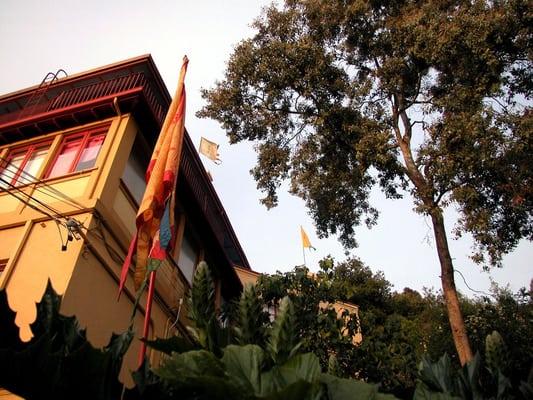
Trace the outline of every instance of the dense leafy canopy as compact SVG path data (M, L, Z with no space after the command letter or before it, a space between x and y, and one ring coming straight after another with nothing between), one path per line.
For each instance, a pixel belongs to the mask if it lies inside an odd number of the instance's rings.
M253 175L266 195L263 201L269 208L277 203L276 192L283 180L291 179L291 191L305 199L321 236L338 233L346 246L354 246L354 226L363 222L370 226L375 223L378 212L369 202L370 189L377 183L390 198L402 196L402 189L409 189L420 212L430 213L453 202L462 213L456 229L457 235L470 231L477 244L476 261L498 264L503 254L511 250L521 238L533 239L532 152L533 114L531 108L532 82L532 19L527 0L471 1L459 0L435 1L429 0L367 1L287 0L282 7L268 7L254 24L257 34L237 45L229 60L224 79L202 94L208 103L198 115L219 120L232 142L247 140L255 142L259 157Z
M501 264L502 256L512 250L522 238L533 240L533 171L530 166L533 155L533 114L531 106L533 65L531 15L528 0L394 0L359 0L337 1L315 0L288 0L280 7L272 5L255 21L256 35L238 44L230 58L224 79L202 94L208 103L197 115L219 120L233 142L248 140L255 143L259 161L252 171L259 188L267 192L263 202L269 207L277 204L277 191L283 180L290 179L291 192L304 199L316 225L319 236L337 235L346 247L355 246L354 228L362 223L371 226L377 222L378 211L370 202L371 188L379 186L388 198L399 198L407 192L412 196L416 210L431 218L441 272L442 287L455 346L462 365L473 357L454 281L454 270L442 210L452 203L460 213L454 230L458 237L467 232L474 240L473 260L487 267Z
M422 294L407 287L397 293L381 272L374 272L357 259L349 259L339 263L327 257L320 262L319 272L311 275L306 268L298 267L289 272L262 276L257 289L264 301L271 305L288 295L294 304L296 317L295 324L302 342L302 350L312 352L317 355L323 368L328 368L330 363L329 354L336 354L336 373L344 377L355 377L372 382L379 382L383 391L389 392L401 398L412 398L419 374L418 368L421 361L425 360L424 368L431 368L428 359L437 360L447 353L448 373L454 376L459 364L452 339L443 295L427 289ZM499 367L504 374L510 377L510 385L517 390L521 380L526 381L533 364L533 352L530 347L530 339L533 335L533 305L532 294L524 289L515 294L495 286L492 295L473 299L461 296L467 329L473 345L473 350L485 358L485 338L494 331L501 332L504 343L511 344L505 352L505 361ZM359 315L340 321L322 305L336 301L348 302L359 305ZM484 389L480 391L487 396L496 390L493 380L484 366L477 373L476 378ZM363 341L356 346L343 333L355 334L360 326ZM343 321L350 328L344 331Z

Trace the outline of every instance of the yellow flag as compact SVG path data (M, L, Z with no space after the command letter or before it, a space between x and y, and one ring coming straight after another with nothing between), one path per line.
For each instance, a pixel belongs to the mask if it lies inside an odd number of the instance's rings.
M199 149L199 152L209 158L216 163L218 164L222 161L218 158L219 156L218 151L219 145L202 137L201 138Z
M301 236L302 242L302 247L307 248L305 247L315 249L311 244L309 239L306 233L300 225Z

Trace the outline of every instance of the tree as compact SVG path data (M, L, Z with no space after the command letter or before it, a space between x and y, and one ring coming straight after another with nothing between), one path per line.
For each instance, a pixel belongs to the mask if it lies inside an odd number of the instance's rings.
M256 35L238 44L229 60L224 79L202 94L208 103L197 115L218 120L226 131L232 143L248 140L256 143L258 162L252 173L260 189L267 193L262 201L268 208L277 204L277 189L283 180L290 179L292 192L305 200L321 237L336 233L347 248L355 246L354 227L364 222L369 227L377 222L378 211L369 202L371 188L378 185L388 198L396 199L408 192L412 197L416 211L431 218L440 263L442 287L455 346L462 364L471 359L472 354L454 282L454 272L442 210L453 204L461 213L454 230L456 235L471 234L475 243L474 260L486 266L500 265L502 256L513 249L522 238L533 239L532 196L533 113L530 104L532 93L531 15L526 0L450 0L442 2L427 0L351 0L342 2L318 0L287 0L282 7L269 6L254 23Z
M191 291L190 314L195 325L190 329L200 349L188 349L179 338L159 339L147 344L164 352L168 355L160 368L155 370L156 378L150 386L163 386L166 390L158 390L161 396L149 398L222 399L310 399L336 400L351 399L395 399L390 395L378 393L378 386L366 382L340 378L328 373L322 373L318 355L303 350L298 319L300 310L295 307L289 297L285 296L279 301L277 314L273 321L262 318L264 304L262 295L253 285L246 286L234 311L235 321L226 321L222 324L215 310L214 286L207 263L201 262L196 270ZM225 343L219 339L223 336L216 332L233 332L235 336L230 335L230 342L236 339L239 345ZM295 272L302 283L302 274ZM229 330L221 325L229 325Z
M351 258L339 263L329 257L320 261L318 273L310 275L307 268L299 266L288 272L261 276L257 285L260 298L270 306L277 304L287 295L291 300L295 310L295 326L303 351L315 353L324 369L331 365L331 355L335 355L335 370L339 376L361 379L371 382L379 382L382 390L401 398L412 398L416 386L417 374L417 365L426 351L439 321L431 319L435 314L430 312L429 325L423 325L420 321L432 307L431 303L414 291L408 292L410 297L415 297L417 301L407 300L403 294L391 293L392 285L385 278L382 272L374 273L357 258ZM331 307L325 307L339 301L355 304L359 307L358 315L345 313L341 319ZM364 339L355 346L352 338L360 330ZM442 354L439 341L437 356Z
M354 362L356 358L356 349L353 344L355 335L359 332L358 316L350 308L345 308L340 316L333 306L336 301L346 299L339 296L340 291L333 288L334 282L321 271L315 276L311 275L306 267L298 266L291 271L284 273L279 272L273 275L262 275L257 282L257 291L260 295L261 300L270 309L276 309L283 298L289 297L295 309L295 316L293 324L303 351L314 353L318 358L322 367L326 370L333 360L335 369L339 376L348 377L357 377L358 364ZM326 259L321 262L322 267L329 265L333 266L333 260Z

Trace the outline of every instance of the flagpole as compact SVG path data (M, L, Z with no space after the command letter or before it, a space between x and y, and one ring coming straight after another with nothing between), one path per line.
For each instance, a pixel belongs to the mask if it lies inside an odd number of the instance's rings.
M156 271L154 270L150 272L150 276L149 285L146 303L145 311L145 315L141 345L141 348L139 354L139 368L141 367L145 358L146 354L147 347L145 342L148 338L150 323L151 311L154 293L155 285Z
M303 258L304 262L304 266L306 266L306 261L305 252L305 248L306 247L302 246Z

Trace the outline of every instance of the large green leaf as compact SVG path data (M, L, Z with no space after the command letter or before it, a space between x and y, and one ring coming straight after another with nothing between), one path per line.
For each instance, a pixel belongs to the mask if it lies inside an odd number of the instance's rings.
M225 348L222 360L226 368L228 375L244 390L250 393L259 394L261 390L261 371L264 361L264 352L258 345L248 345L242 346L230 345Z
M196 350L200 348L196 345L191 343L191 341L179 336L173 336L169 338L158 338L152 341L148 340L144 340L147 345L153 349L164 353L170 355L174 352L177 353L182 353L187 351Z
M275 366L270 370L261 374L261 385L260 398L276 392L281 391L291 385L301 381L302 382L313 383L317 382L320 375L320 367L318 359L313 353L306 353L295 356L281 366Z
M435 392L431 390L426 387L419 385L416 389L412 400L461 400L461 397L457 397L446 393L439 392Z
M439 359L437 363L432 363L430 359L426 357L424 357L419 366L419 372L420 378L431 390L447 393L453 393L454 391L453 371L451 365L450 359L446 353Z
M322 386L317 382L311 383L304 381L300 380L293 383L276 392L266 395L266 397L261 397L261 399L268 400L284 400L288 399L311 400L318 400L322 399L324 394Z
M247 393L242 391L227 375L223 363L210 352L203 350L198 350L180 354L174 353L171 358L166 361L162 367L156 370L156 374L165 381L174 392L179 394L181 398L202 399L236 399L243 398Z
M370 400L375 399L380 400L395 399L395 396L379 393L376 385L352 379L343 379L327 374L321 374L320 381L326 385L328 397L329 400Z

